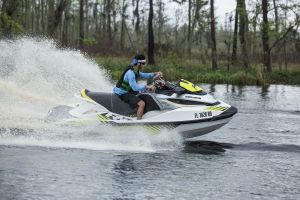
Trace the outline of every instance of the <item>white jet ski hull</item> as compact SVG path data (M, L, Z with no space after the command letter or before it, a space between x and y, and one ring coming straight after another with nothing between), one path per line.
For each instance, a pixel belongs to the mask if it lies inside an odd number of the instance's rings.
M201 123L187 124L179 125L179 126L175 128L175 131L179 133L183 138L189 138L198 137L206 134L216 130L227 124L232 118L233 117L230 117L228 118L215 121L199 122Z
M55 121L59 124L77 125L99 124L120 127L137 127L141 126L148 129L158 132L163 129L171 129L175 132L179 133L183 138L191 138L201 136L217 129L228 123L237 112L236 108L219 100L214 99L212 96L201 90L188 81L182 81L189 84L191 91L178 86L160 90L155 93L144 93L138 94L139 98L146 102L145 113L142 120L137 120L135 116L136 110L132 109L129 105L125 103L116 95L111 93L93 92L85 89L81 91L81 96L76 96L81 100L79 103L69 106L59 106L49 111L47 121L51 122Z

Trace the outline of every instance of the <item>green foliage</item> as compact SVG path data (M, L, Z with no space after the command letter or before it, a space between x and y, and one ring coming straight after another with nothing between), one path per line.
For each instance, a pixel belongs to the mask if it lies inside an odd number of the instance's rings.
M101 67L105 68L110 74L112 79L114 80L118 80L121 75L123 71L129 64L129 63L128 59L124 58L104 57L96 57L95 60L100 66Z
M179 60L178 56L174 53L171 52L169 53L168 54L164 60L171 64L172 66L176 67L178 65L179 61Z
M90 38L85 38L83 42L85 46L91 46L97 44L97 40L94 38L88 37Z
M256 76L256 85L264 85L266 84L265 81L264 75L262 71L263 70L258 67L260 66L256 66L254 69L254 72Z
M0 12L0 32L1 36L3 34L11 33L9 34L20 34L26 31L24 29L18 22L14 20L10 17L5 14Z
M231 76L231 83L237 85L254 85L258 82L257 81L254 75L250 73L248 73L244 71L240 71L236 73Z
M210 66L202 66L198 64L197 60L190 60L178 59L176 56L172 55L159 59L159 65L155 66L146 66L145 71L151 72L154 71L162 71L166 80L173 81L177 81L182 78L196 83L230 84L239 85L251 85L282 84L300 84L300 71L295 71L290 72L284 71L275 71L271 73L264 74L261 68L257 66L247 70L237 67L233 67L229 73L225 67L217 71L211 70ZM123 71L130 63L130 59L122 57L98 57L94 59L101 66L105 68L110 74L112 79L118 80L121 75Z
M275 71L269 74L266 74L266 78L268 83L279 84L300 84L300 71L292 71L294 72L286 71Z

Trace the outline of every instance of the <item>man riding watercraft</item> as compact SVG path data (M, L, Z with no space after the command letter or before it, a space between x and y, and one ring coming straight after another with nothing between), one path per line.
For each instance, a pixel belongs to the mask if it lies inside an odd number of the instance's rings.
M144 111L145 106L145 102L138 97L136 95L141 92L143 92L146 90L150 90L154 91L156 86L152 85L145 85L137 84L137 80L140 78L148 79L149 78L153 78L158 75L158 76L162 76L162 72L158 72L148 73L140 72L140 70L144 68L146 64L146 60L145 56L141 54L142 55L136 55L133 60L130 66L127 67L122 74L121 77L116 85L113 89L113 92L120 97L120 99L127 103L128 104L133 108L134 108L138 107L136 115L137 115L137 120L143 119L142 118Z
M138 71L144 67L146 63L145 56L139 55L134 58L131 64L123 73L113 93L105 92L91 91L87 89L82 89L79 96L75 95L80 101L74 104L57 106L49 110L46 121L62 125L66 124L91 125L97 124L122 127L144 127L152 131L159 132L164 129L172 130L178 133L184 138L191 138L203 135L213 131L227 124L237 112L236 108L220 100L215 98L206 92L200 87L186 80L182 79L175 83L168 82L161 77L155 77L155 75L161 75L161 72L151 73L145 73ZM137 78L154 78L153 86L137 85ZM148 92L147 89L151 89L155 92ZM137 118L132 115L137 112ZM138 111L132 108L138 108Z
M177 83L173 83L166 81L161 77L154 77L154 84L157 89L153 92L141 92L135 96L133 91L142 91L148 88L155 88L150 86L136 86L136 74L141 76L142 72L138 72L134 73L134 70L138 70L138 64L139 60L137 60L135 65L127 69L123 74L120 81L114 89L117 94L105 92L96 92L86 89L82 89L79 96L75 95L80 101L74 104L57 106L49 110L46 121L62 125L66 124L91 125L98 124L123 127L144 127L152 131L159 132L163 129L173 130L178 133L184 138L191 138L203 135L213 131L227 124L237 112L236 108L220 100L213 97L198 86L186 80L180 79ZM132 116L137 110L130 108L130 104L135 107L139 106L138 115L138 119ZM133 85L130 80L125 78L130 71L133 75ZM119 97L127 93L126 99L128 103L125 102ZM153 77L155 73L149 73L148 77ZM142 105L138 102L143 101Z

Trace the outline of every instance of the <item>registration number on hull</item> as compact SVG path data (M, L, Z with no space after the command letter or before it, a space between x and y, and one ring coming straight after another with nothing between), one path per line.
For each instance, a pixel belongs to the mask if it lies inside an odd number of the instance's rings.
M195 119L203 118L212 116L212 112L210 111L207 112L195 113L194 112Z

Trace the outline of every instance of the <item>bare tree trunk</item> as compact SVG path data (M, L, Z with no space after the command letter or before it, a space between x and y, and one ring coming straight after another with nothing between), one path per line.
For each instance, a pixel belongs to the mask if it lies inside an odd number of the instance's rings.
M276 0L273 0L273 4L275 16L275 29L276 39L280 38L279 37L279 23L278 8L276 2ZM282 62L277 59L279 54L280 54L280 50L276 47L275 48L275 60L274 58L273 63L277 62L279 66L280 71L281 71L281 67L282 68L280 63Z
M238 30L238 25L239 21L238 12L238 1L237 3L235 13L235 17L234 28L232 50L231 60L232 64L235 64L237 60L237 46Z
M76 25L75 15L77 14L74 7L72 7L72 15L71 19L72 23L71 33L72 31L71 36L71 41L72 41L71 45L75 47L79 46L78 45L78 36L77 32Z
M120 42L120 49L122 50L124 49L125 37L125 22L126 24L125 20L127 7L128 6L126 0L123 0L122 11L122 20L121 27Z
M96 36L99 28L98 25L98 9L99 1L98 0L94 3L93 12L93 16L95 20L95 29L93 35Z
M238 9L240 22L239 25L239 37L241 46L243 65L243 67L248 68L249 68L249 62L248 51L248 47L247 26L248 28L247 21L247 14L246 9L245 0L238 0Z
M30 26L29 24L30 20L29 19L30 9L29 0L25 0L25 15L24 13L25 17L24 15L25 21L24 26L26 30L28 30Z
M179 10L176 10L175 13L176 14L175 17L176 15L175 20L175 29L174 27L175 35L175 50L178 55L179 52L179 45L177 41L178 41L179 35L178 30L180 18L179 15Z
M255 13L252 20L253 21L252 23L253 29L252 40L251 57L254 59L251 59L255 62L260 62L258 58L260 57L258 51L257 52L258 47L257 36L257 31L258 17L261 13L261 6L260 2L256 2L255 9Z
M89 11L88 4L88 0L85 0L85 7L84 12L85 10L84 14L85 12L84 22L85 20L84 26L85 24L85 29L84 33L86 38L88 38L89 34L89 22L90 24L89 19Z
M153 24L153 0L149 0L149 10L148 27L148 54L149 64L155 64L154 55L154 41Z
M201 26L200 17L200 11L202 8L202 7L207 3L202 1L204 0L196 0L195 3L194 17L193 18L191 28L191 34L192 38L194 37L194 33L195 29L197 23L198 23L200 27ZM201 41L202 34L200 33L199 32L199 36L200 40L199 38L200 43L199 48L200 46L200 52L202 52L202 48ZM202 57L201 55L200 57Z
M189 57L191 56L191 36L192 38L191 34L192 30L191 32L191 24L192 18L191 20L192 16L191 18L192 14L192 0L188 0L188 34L187 38L188 46L187 52Z
M157 51L160 52L162 44L162 33L164 20L163 17L163 5L164 7L162 0L158 0L158 35L157 33L158 37L158 47Z
M67 3L68 3L64 12L63 30L62 37L62 45L65 47L69 46L69 26L71 17L70 16L69 9L70 11L70 6L71 2L68 1Z
M48 0L48 14L47 19L48 17L47 30L47 35L50 36L52 35L52 31L54 22L54 0L50 0L49 2Z
M40 0L41 8L41 27L42 31L41 29L43 36L45 33L45 15L44 4L44 0Z
M31 32L34 33L36 32L35 27L36 12L36 8L35 10L36 4L36 0L32 0L31 11Z
M40 16L41 14L40 9L41 11L41 7L40 0L34 0L37 1L36 4L35 9L36 17L35 21L35 25L36 29L35 27L35 32L39 34L41 33L41 29L39 28L41 28L40 21L41 16Z
M216 40L215 25L214 8L214 0L209 1L211 2L210 8L211 20L211 38L212 44L211 53L212 59L211 57L212 61L212 68L213 70L217 70L218 69L217 60L217 55Z
M113 37L114 39L116 34L117 34L118 29L117 25L118 27L117 21L117 17L116 4L115 0L112 0L112 6L113 20Z
M192 36L195 29L196 23L199 22L200 18L199 14L201 7L202 9L203 4L202 0L196 0L196 5L194 13L194 17L191 28L192 32Z
M135 31L136 35L136 43L138 47L139 48L140 48L142 39L141 36L140 18L139 7L140 0L135 0L136 2L135 8L133 12L134 17L136 18L134 26ZM132 1L133 3L134 5L134 0Z
M110 45L112 42L112 36L111 21L111 16L112 0L107 0L106 8L107 22L107 29L108 41Z
M107 4L109 0L103 0L102 9L102 16L101 14L102 18L101 22L102 24L102 38L105 39L107 34L107 25L106 27L107 22L106 18L107 18L106 4Z
M287 44L286 39L284 39L284 59L285 71L287 71L287 63L288 65L287 58L287 52L286 48ZM288 0L286 0L285 5L285 16L284 21L285 19L284 23L284 27L286 31L287 27L287 14Z
M207 45L207 49L206 47L204 51L205 58L209 58L209 49L212 49L212 45L211 34L211 20L207 18L207 26L208 30L205 33L205 37Z
M69 0L60 0L58 5L55 11L54 10L54 1L51 0L49 4L49 8L48 23L48 36L53 36L57 28L61 21L62 15L63 12L67 4L67 1Z
M140 21L139 8L139 4L140 0L135 0L132 1L134 7L134 5L135 1L136 1L135 8L133 12L133 14L136 19L135 24L132 25L134 25L135 31L137 35L140 33Z
M225 40L225 44L227 47L227 71L230 71L232 61L231 60L230 52L231 50L231 46L232 30L232 24L233 18L232 20L232 16L231 13L228 17L228 22L226 23L225 21L225 27L228 32L229 32L228 35L228 40Z
M269 30L268 13L268 0L262 0L262 7L263 17L262 30L262 34L263 52L263 60L264 70L268 72L272 72L270 55L269 40Z
M279 32L279 21L278 12L278 8L276 4L276 0L273 0L274 11L275 15L275 30L277 35Z
M82 49L84 48L84 42L83 44L84 38L84 0L80 0L80 9L79 13L80 11L79 16L79 48Z

